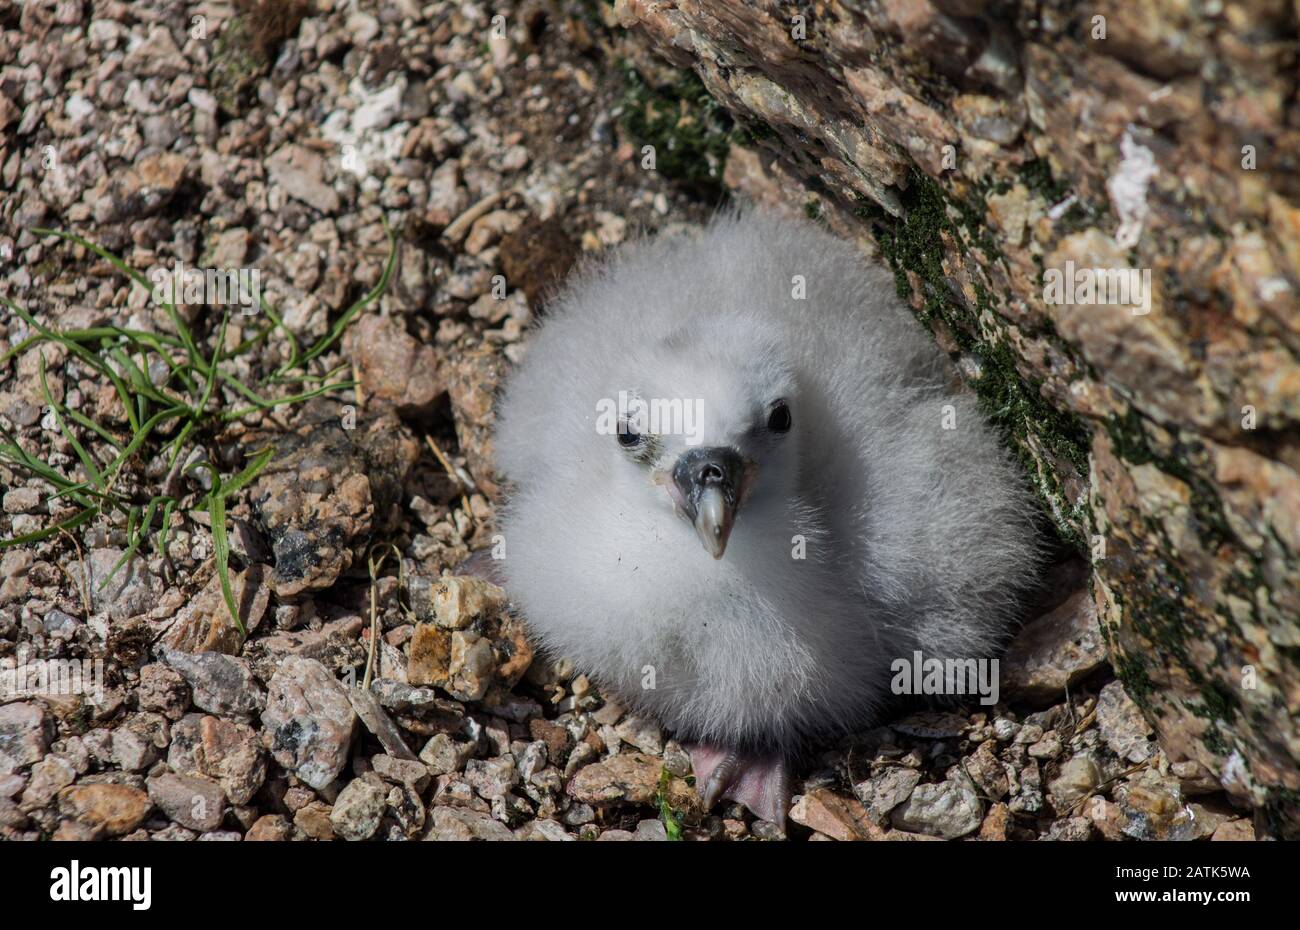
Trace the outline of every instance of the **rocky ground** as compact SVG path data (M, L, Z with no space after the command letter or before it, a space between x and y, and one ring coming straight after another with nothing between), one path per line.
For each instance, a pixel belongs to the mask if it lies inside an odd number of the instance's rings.
M70 414L62 426L50 407L77 412L121 443L131 434L113 386L84 357L60 344L27 342L41 325L64 331L116 326L154 333L175 332L163 311L96 252L32 232L40 226L74 230L142 271L158 264L260 269L265 296L285 323L258 342L262 315L235 316L223 331L212 307L182 308L207 355L221 343L232 379L251 385L296 356L287 332L305 346L328 335L346 309L383 279L392 229L397 257L384 291L305 370L351 370L357 387L239 415L180 440L184 464L210 462L227 480L270 445L270 464L228 500L235 625L223 600L211 514L195 506L213 487L207 471L171 468L152 444L130 459L113 490L140 495L164 481L179 503L166 546L140 545L129 513L114 513L4 552L0 565L0 656L10 669L66 660L102 661L103 689L0 691L0 836L10 839L770 839L780 832L736 807L701 812L683 749L651 721L628 715L562 659L536 656L501 590L446 574L472 550L492 544L491 396L554 285L575 262L643 232L701 220L723 195L721 156L740 133L675 73L631 74L607 12L595 3L300 3L31 2L0 10L0 269L0 294L35 315L31 324L6 308L0 316L0 424L27 453L68 477L86 474L80 446L103 466L117 450ZM1068 562L1004 662L1002 704L918 711L820 752L800 774L789 839L1253 839L1253 827L1195 762L1170 765L1109 668L1081 568ZM0 459L0 539L38 532L72 513L41 478ZM239 387L220 381L203 409L241 409ZM641 167L645 143L659 148L658 171Z

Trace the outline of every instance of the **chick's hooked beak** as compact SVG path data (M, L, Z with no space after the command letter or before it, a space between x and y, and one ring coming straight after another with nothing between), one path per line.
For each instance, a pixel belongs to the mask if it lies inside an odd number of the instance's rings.
M736 450L725 447L692 449L681 456L672 469L669 490L681 514L692 523L706 550L716 559L722 559L749 474L746 462Z

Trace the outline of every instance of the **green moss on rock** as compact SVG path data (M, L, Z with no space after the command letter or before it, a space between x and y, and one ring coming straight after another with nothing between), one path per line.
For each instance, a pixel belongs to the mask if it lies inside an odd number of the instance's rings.
M912 295L912 275L919 279L920 317L927 325L941 320L960 348L980 361L982 375L971 383L988 418L1000 428L1042 498L1061 539L1081 552L1086 548L1081 528L1086 524L1086 502L1069 500L1053 462L1040 462L1029 436L1058 462L1067 463L1080 477L1088 472L1089 432L1078 416L1058 409L1042 396L1040 380L1023 375L1010 345L981 321L994 319L995 300L983 283L975 281L976 306L970 307L955 294L943 264L949 245L965 256L972 242L991 260L999 258L984 220L984 204L954 201L930 177L914 172L901 199L905 211L901 220L866 202L859 205L858 216L869 221L881 251L893 271L897 292L906 300Z
M726 193L721 181L726 158L736 130L735 122L723 107L709 94L694 72L684 71L669 87L653 88L628 61L623 63L625 87L621 102L619 120L625 132L638 149L646 144L654 147L656 170L692 188L698 194L718 200Z
M1232 541L1233 535L1226 518L1221 500L1213 485L1204 475L1205 470L1194 466L1190 458L1201 451L1197 446L1177 440L1170 453L1162 453L1153 447L1147 435L1140 415L1132 407L1122 416L1113 416L1107 420L1105 426L1119 457L1131 465L1152 464L1162 472L1184 483L1190 490L1190 505L1196 521L1198 532L1207 551L1213 551L1221 545Z
M1140 655L1114 654L1114 670L1129 696L1139 708L1150 712L1155 687L1148 674L1145 660Z

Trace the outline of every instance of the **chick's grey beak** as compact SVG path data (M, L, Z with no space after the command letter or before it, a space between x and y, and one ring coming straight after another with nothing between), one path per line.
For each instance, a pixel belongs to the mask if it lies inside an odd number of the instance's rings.
M740 500L745 464L738 452L726 447L692 449L681 456L672 470L674 498L686 518L692 522L706 550L717 560L724 554Z

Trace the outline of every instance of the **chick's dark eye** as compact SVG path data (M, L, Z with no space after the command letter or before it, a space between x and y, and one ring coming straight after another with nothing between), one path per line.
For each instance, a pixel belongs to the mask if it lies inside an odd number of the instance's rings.
M770 412L767 426L769 430L778 433L785 433L792 427L792 417L788 405L779 402Z
M619 445L625 448L633 448L639 445L643 440L642 435L635 431L635 427L630 424L620 424L620 428L617 435Z

